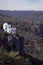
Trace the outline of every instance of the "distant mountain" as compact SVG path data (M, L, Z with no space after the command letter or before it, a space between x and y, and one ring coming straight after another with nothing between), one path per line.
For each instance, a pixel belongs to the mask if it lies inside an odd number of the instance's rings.
M34 13L36 11L14 11L4 10L0 10L0 14L2 14L11 16L22 15L20 16L25 15L30 15Z
M35 22L35 20L39 22L42 22L43 18L43 11L15 11L17 10L13 11L5 10L0 10L0 14L11 16L16 17L18 20L23 21L29 22L27 21L32 20L30 21L34 20Z
M43 12L43 11L18 11L14 10L16 11L4 10L0 10L0 14L2 14L11 16L22 15L20 16L27 15L35 15L36 13L39 14L39 13L42 14Z

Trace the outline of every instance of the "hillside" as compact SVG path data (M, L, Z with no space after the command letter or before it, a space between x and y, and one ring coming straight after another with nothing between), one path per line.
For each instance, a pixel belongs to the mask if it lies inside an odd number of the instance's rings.
M43 61L43 31L42 31L43 30L43 12L41 12L39 11L39 12L37 12L35 11L35 12L31 11L28 13L28 11L27 12L26 11L24 12L24 11L20 12L19 11L14 11L13 12L11 11L11 12L10 11L0 11L0 52L2 47L1 46L3 46L3 50L5 50L6 51L7 50L8 52L12 50L14 51L14 50L17 50L18 51L18 50L21 51L20 53L22 55L22 52L25 57L25 54L28 55L32 56L33 58L37 58L38 60L42 60ZM17 34L16 35L9 35L9 34L7 34L3 30L2 26L3 26L3 24L4 22L7 22L13 25L13 26L17 27ZM10 37L11 37L11 40L10 40ZM18 44L15 46L15 44ZM19 47L20 47L20 50L19 50ZM21 47L23 48L21 49ZM14 41L14 40L16 40ZM14 43L16 43L14 44ZM17 26L18 26L18 27ZM6 39L6 40L5 39ZM9 41L8 40L9 40ZM14 46L14 47L13 46ZM17 47L16 47L17 46ZM15 47L16 47L16 48ZM25 54L24 53L25 53Z

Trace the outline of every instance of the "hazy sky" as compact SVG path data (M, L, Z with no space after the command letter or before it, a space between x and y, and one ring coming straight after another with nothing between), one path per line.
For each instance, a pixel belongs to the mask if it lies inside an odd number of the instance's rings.
M0 9L5 10L43 10L43 0L0 0Z

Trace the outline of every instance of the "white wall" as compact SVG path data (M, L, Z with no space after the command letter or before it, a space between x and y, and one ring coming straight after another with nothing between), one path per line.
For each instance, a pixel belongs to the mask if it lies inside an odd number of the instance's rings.
M11 25L10 25L6 23L4 23L3 26L4 31L8 33L14 33L15 35L16 31L16 28L11 28Z

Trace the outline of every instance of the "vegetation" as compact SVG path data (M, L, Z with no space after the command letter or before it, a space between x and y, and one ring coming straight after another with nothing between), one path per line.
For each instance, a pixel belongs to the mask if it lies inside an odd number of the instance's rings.
M19 55L19 52L12 51L8 52L4 51L4 53L2 49L1 48L0 57L0 63L1 61L5 64L9 64L7 65L11 64L12 65L12 64L17 65L28 65L27 60L23 58L23 57ZM28 60L29 64L30 65L31 64Z
M36 13L38 12L34 13L36 12L33 13L32 11L31 15L27 13L22 12L25 13L21 15L21 14L18 15L17 13L16 16L11 17L13 16L2 15L1 13L0 18L0 65L43 65L43 39L42 35L43 35L43 30L42 32L43 28L43 21L42 23L43 19L42 20L43 16L42 18L43 14L39 14L42 12ZM3 27L3 23L6 22L7 22L13 25L14 28L14 25L17 29L17 33L15 35L9 34L5 32L4 33ZM40 35L40 30L42 34Z

